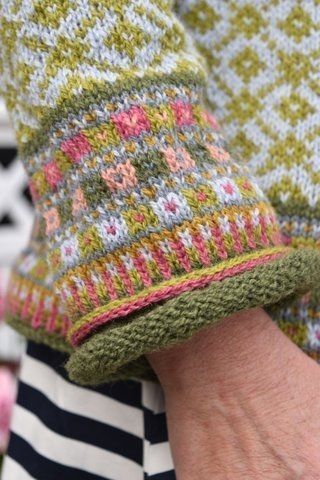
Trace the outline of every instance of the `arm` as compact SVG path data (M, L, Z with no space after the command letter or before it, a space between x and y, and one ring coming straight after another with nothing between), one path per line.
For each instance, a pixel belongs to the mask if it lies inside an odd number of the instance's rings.
M318 479L320 469L319 450L320 443L319 422L320 407L317 400L320 387L320 371L318 365L305 355L283 334L263 310L254 309L228 317L217 326L198 332L190 341L166 351L150 354L149 360L157 373L164 389L170 442L178 480L212 479L223 480L262 479Z
M28 173L33 197L42 227L45 245L43 253L49 269L48 279L55 294L65 306L68 328L63 330L60 323L39 324L40 312L31 308L34 298L29 281L25 290L16 289L24 326L27 318L30 332L40 329L49 343L53 329L59 335L64 335L74 350L68 363L69 375L80 383L97 383L112 379L147 373L143 355L188 339L196 332L234 312L256 306L274 304L286 297L308 290L318 277L318 255L307 251L296 252L283 245L274 211L245 168L237 164L228 152L214 120L204 109L204 88L207 81L202 59L195 51L187 34L171 10L171 1L121 0L58 2L41 2L34 0L14 6L1 1L2 86L16 131L20 154Z

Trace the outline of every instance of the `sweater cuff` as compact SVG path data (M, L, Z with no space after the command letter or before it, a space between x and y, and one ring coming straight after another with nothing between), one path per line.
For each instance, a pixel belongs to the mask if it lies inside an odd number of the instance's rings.
M235 162L228 152L214 120L202 107L201 88L195 81L194 86L169 78L160 84L144 79L141 86L112 93L94 91L94 98L84 97L67 109L67 115L52 124L43 144L25 162L28 167L32 193L39 215L45 224L48 262L55 291L66 306L72 325L68 333L69 342L76 348L100 327L185 292L206 286L225 270L228 276L236 275L239 269L246 269L246 258L250 266L281 254L281 238L274 212L245 168Z
M137 371L136 362L146 353L184 339L200 328L238 310L277 302L287 295L308 290L316 275L317 255L311 252L294 253L283 245L277 221L273 210L245 167L236 163L229 153L213 117L202 108L201 88L197 80L168 77L158 82L145 79L114 92L97 91L63 106L66 110L53 113L47 119L47 126L24 152L33 197L42 226L46 232L44 256L48 266L55 297L65 306L68 325L64 333L74 351L69 363L69 373L74 380L84 383L98 383L120 375L128 376L127 363ZM50 328L58 332L57 324L52 320Z
M46 259L46 244L37 218L36 218L29 245L18 257L12 269L5 298L5 321L21 334L31 340L48 345L53 348L65 352L71 352L72 348L67 341L66 337L71 324L63 304L52 288L50 271Z
M87 340L73 352L66 366L71 379L81 384L90 385L138 376L144 378L152 378L152 370L145 359L144 355L184 341L201 329L217 323L226 317L238 311L260 306L271 307L278 309L287 298L299 297L303 292L311 289L315 282L319 281L320 256L314 250L284 251L276 258L265 258L263 263L254 265L248 270L241 270L228 276L227 269L228 261L222 265L222 275L206 287L182 294L175 298L123 321L108 325Z
M67 334L71 324L61 300L54 292L50 283L50 273L44 258L45 242L37 243L32 241L26 251L18 258L10 279L6 302L6 322L29 339L46 344L55 349L71 354L67 367L70 378L80 384L97 384L135 377L149 379L155 378L152 370L144 355L186 340L200 329L217 323L228 315L241 310L263 305L270 308L271 315L285 334L309 355L315 359L319 360L319 323L318 298L309 293L300 299L301 294L309 290L319 281L320 259L316 252L309 250L292 251L285 248L274 257L264 251L264 263L253 262L248 270L239 267L237 274L228 279L226 264L221 265L220 273L207 287L184 293L175 298L144 310L121 321L113 322L104 327L74 350L67 340ZM239 258L238 266L250 264L247 259L242 265ZM306 319L301 323L301 313ZM291 301L286 306L286 297ZM292 296L297 299L292 303Z

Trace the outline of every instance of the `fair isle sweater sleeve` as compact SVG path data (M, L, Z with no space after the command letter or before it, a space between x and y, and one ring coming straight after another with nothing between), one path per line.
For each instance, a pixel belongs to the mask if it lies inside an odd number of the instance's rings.
M224 125L227 140L247 163L259 185L268 197L277 212L285 244L298 248L308 247L318 249L320 245L320 135L320 104L319 93L320 57L320 4L314 0L303 2L296 0L285 0L272 2L265 0L251 1L245 0L225 2L218 0L178 0L177 8L180 18L191 33L199 50L206 59L209 71L207 89L207 97L219 120ZM316 360L320 362L320 284L310 293L281 309L276 309L272 314L280 327L295 343Z
M287 297L309 290L319 275L319 256L308 249L297 251L283 244L274 211L246 169L235 162L227 150L214 119L204 108L203 96L206 80L204 64L183 28L173 14L171 0L21 0L1 0L1 83L17 136L19 151L27 172L43 239L38 250L47 271L44 290L36 269L39 259L32 249L21 271L17 266L15 297L7 303L16 307L11 316L14 324L32 338L70 347L71 356L67 366L71 378L81 383L97 383L130 375L146 375L149 371L144 355L188 338L196 331L236 311L259 305L274 305ZM47 312L47 305L60 305L64 312Z

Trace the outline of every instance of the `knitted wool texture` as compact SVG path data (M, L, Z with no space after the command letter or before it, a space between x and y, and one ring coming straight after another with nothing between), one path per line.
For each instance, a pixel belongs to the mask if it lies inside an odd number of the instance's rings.
M187 338L197 330L235 311L257 305L272 305L287 297L310 289L319 277L319 256L308 249L297 252L284 245L273 209L245 166L237 164L229 153L215 120L205 109L203 95L206 78L202 60L171 10L171 1L151 1L36 0L26 2L0 1L0 31L2 44L1 83L17 135L20 154L26 168L36 209L37 221L30 247L19 260L13 273L8 296L8 320L28 336L72 353L68 368L72 378L85 384L145 373L147 366L141 355Z
M232 147L248 164L258 183L276 209L286 244L301 247L320 248L320 176L320 108L319 93L320 51L320 4L315 0L304 2L298 0L272 1L260 0L253 2L245 0L226 2L215 0L187 0L179 2L179 13L207 61L209 72L207 93L208 99L218 118L225 127L226 137ZM313 292L290 306L274 313L275 318L285 333L314 358L320 360L320 291L317 287Z

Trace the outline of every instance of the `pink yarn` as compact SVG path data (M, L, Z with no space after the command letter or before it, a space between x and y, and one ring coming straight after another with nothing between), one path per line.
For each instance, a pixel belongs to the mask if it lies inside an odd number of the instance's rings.
M161 301L172 298L185 292L200 288L203 288L213 282L218 282L223 280L243 273L251 270L257 266L268 263L282 257L284 255L281 251L280 253L269 254L262 257L245 261L242 263L213 274L205 274L201 277L190 280L184 280L175 285L163 287L156 291L148 294L141 298L133 300L105 312L92 319L78 329L71 337L71 342L75 347L85 340L86 337L99 327L109 322L118 318L124 317L149 305Z
M14 378L9 369L4 367L0 369L0 453L4 453L8 443L10 422L12 410L15 401L16 393L16 386Z
M170 104L174 112L176 118L176 122L179 127L192 125L195 123L193 115L192 108L191 104L179 100Z
M115 124L118 132L122 138L126 139L132 136L137 136L143 132L149 131L151 127L146 113L142 107L138 106L132 106L129 110L116 114L111 115L111 119Z
M90 153L92 149L86 137L81 133L65 141L61 145L61 149L73 162L78 163L86 155Z

